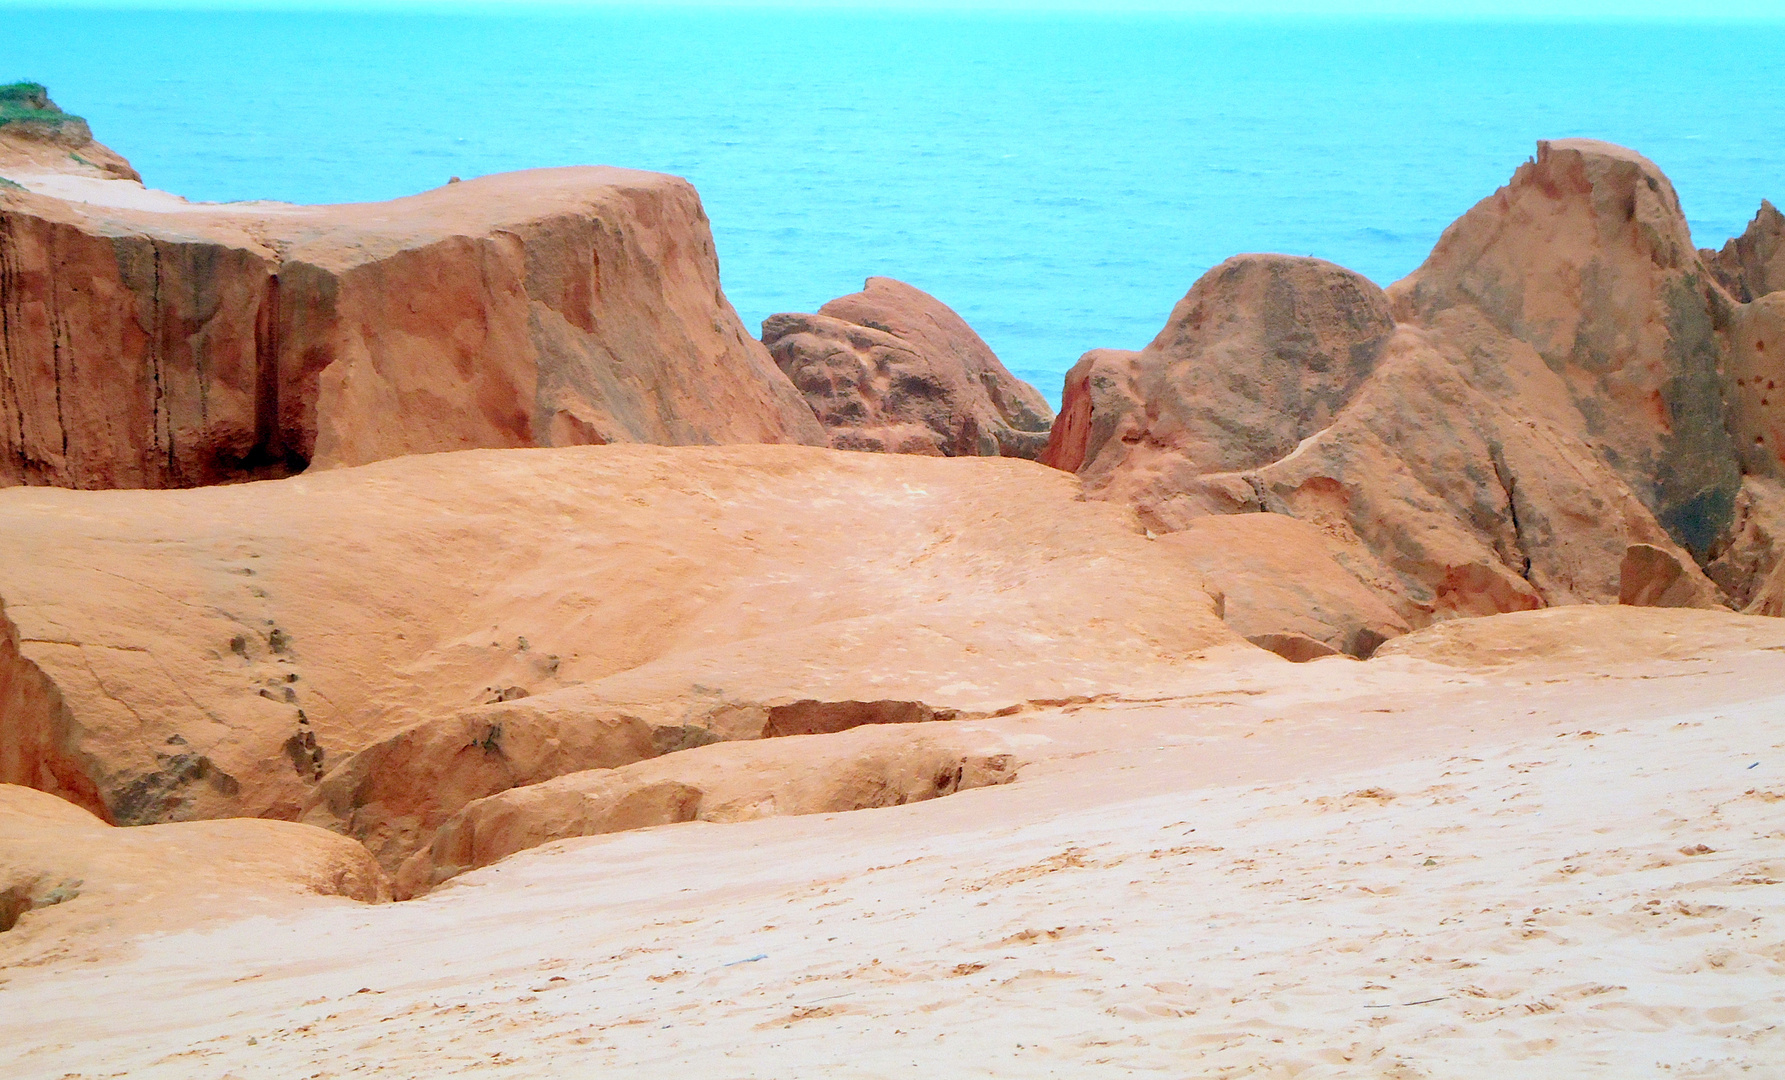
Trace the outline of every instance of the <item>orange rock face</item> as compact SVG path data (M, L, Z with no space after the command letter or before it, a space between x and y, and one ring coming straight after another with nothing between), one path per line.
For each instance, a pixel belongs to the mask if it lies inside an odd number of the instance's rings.
M1241 255L1209 271L1177 305L1163 331L1139 354L1104 349L1087 355L1067 378L1058 437L1048 448L1045 462L1080 473L1095 488L1124 487L1117 474L1169 472L1175 479L1256 467L1284 456L1304 438L1324 428L1370 375L1395 325L1384 293L1362 276L1321 260L1275 255Z
M1373 565L1367 554L1327 536L1318 526L1278 513L1240 513L1196 518L1183 530L1159 537L1158 544L1192 564L1223 599L1224 621L1247 640L1297 660L1341 652L1366 659L1382 642L1408 632L1410 623L1384 600L1382 593L1365 585L1358 575L1370 573Z
M1763 200L1759 210L1742 235L1728 240L1721 251L1700 250L1707 267L1736 300L1747 303L1771 293L1785 290L1785 216L1771 202Z
M1207 516L1268 511L1316 525L1327 557L1302 559L1292 575L1252 544L1212 558L1233 581L1267 581L1265 626L1235 608L1247 636L1292 634L1355 655L1355 641L1452 618L1572 603L1616 603L1626 592L1646 603L1715 604L1720 593L1681 545L1708 559L1722 549L1734 521L1740 470L1726 420L1764 442L1773 437L1759 400L1732 410L1722 363L1728 325L1748 326L1755 341L1772 335L1770 310L1759 304L1735 313L1702 269L1666 179L1640 156L1601 143L1546 143L1510 184L1451 227L1420 271L1387 292L1332 264L1283 256L1240 256L1198 281L1158 338L1140 352L1089 352L1069 374L1045 461L1083 476L1088 495L1132 504L1155 532L1195 531ZM1625 556L1637 546L1657 556L1630 569L1637 583L1626 589ZM1730 575L1749 579L1771 567L1758 549L1738 558L1757 564ZM1743 385L1764 388L1763 360L1750 360ZM1366 619L1357 589L1381 605ZM1661 562L1678 572L1657 585ZM1298 656L1312 647L1283 639Z
M1519 168L1509 183L1448 227L1424 265L1391 289L1398 317L1431 326L1451 310L1478 314L1486 325L1458 335L1465 348L1480 348L1493 333L1527 343L1561 379L1569 399L1584 420L1586 436L1677 542L1704 558L1731 520L1740 475L1727 426L1715 286L1692 246L1688 226L1671 184L1653 163L1630 150L1590 140L1539 142L1537 156Z
M763 339L781 369L793 380L840 449L956 456L995 456L1037 458L1045 447L1054 415L1038 391L1011 375L981 338L955 312L930 295L894 279L869 278L863 291L830 301L815 315L778 313L763 322Z
M710 229L693 188L673 177L604 168L567 168L484 177L389 203L352 206L194 205L125 182L59 179L37 185L72 195L68 200L30 192L0 193L0 482L96 488L193 486L440 450L603 443L824 442L810 411L721 295Z

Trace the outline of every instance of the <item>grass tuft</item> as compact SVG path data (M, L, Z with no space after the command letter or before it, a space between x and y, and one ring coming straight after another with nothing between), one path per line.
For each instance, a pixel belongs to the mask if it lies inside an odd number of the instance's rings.
M30 125L56 132L69 124L83 123L82 118L64 112L49 99L46 87L41 83L21 81L0 86L0 127L12 124Z

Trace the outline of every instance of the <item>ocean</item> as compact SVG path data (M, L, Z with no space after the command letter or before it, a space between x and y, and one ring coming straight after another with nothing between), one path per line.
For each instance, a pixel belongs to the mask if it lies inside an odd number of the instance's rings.
M1387 285L1416 267L1448 223L1504 181L1541 138L1593 136L1637 148L1674 180L1700 246L1717 246L1744 227L1764 196L1785 203L1785 23L1538 23L1188 19L1159 16L600 12L380 13L36 11L0 7L0 81L34 79L138 167L148 184L200 200L364 201L397 197L462 177L537 166L600 163L677 173L697 185L714 226L726 292L752 331L775 311L807 311L879 274L929 290L964 315L1013 371L1058 403L1062 374L1087 348L1143 346L1198 275L1234 252L1277 251L1329 258Z

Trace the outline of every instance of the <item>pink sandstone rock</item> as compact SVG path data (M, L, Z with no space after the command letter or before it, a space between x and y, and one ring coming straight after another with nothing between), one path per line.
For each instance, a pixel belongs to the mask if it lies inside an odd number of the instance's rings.
M609 168L562 168L489 176L382 204L307 207L272 204L193 205L121 180L45 177L40 185L91 201L6 189L0 201L0 482L95 488L193 486L451 449L645 442L662 444L826 441L805 403L723 298L709 225L692 186L674 177Z
M868 278L863 291L830 301L815 315L778 313L763 322L763 340L779 365L800 389L839 449L959 456L1038 457L1046 443L1053 415L1039 391L1012 376L980 337L955 312L925 292L890 278Z
M1654 164L1631 150L1590 139L1540 141L1536 157L1518 168L1510 182L1448 227L1423 265L1389 290L1399 319L1433 326L1447 310L1478 312L1485 324L1459 339L1469 349L1496 333L1524 342L1561 378L1567 397L1585 421L1585 436L1677 542L1704 558L1730 523L1740 476L1726 421L1718 291L1692 245L1689 228L1672 185Z
M1746 303L1785 289L1785 216L1770 201L1762 200L1760 208L1742 235L1728 240L1720 251L1701 249L1700 256L1721 285L1739 302Z

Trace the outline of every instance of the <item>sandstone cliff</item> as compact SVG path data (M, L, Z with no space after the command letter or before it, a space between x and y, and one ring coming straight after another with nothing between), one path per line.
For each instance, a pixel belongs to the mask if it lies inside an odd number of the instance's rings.
M803 393L837 448L953 456L975 455L1037 458L1046 443L1053 413L1037 390L1011 375L983 340L953 311L929 294L891 278L869 278L863 291L830 301L815 314L777 314L764 321L762 339L780 367Z
M723 298L709 226L693 188L677 178L609 168L562 168L485 177L384 204L308 207L275 204L195 205L127 182L51 173L16 173L27 188L0 193L0 482L94 488L193 486L440 450L633 442L669 444L826 441L805 403Z

